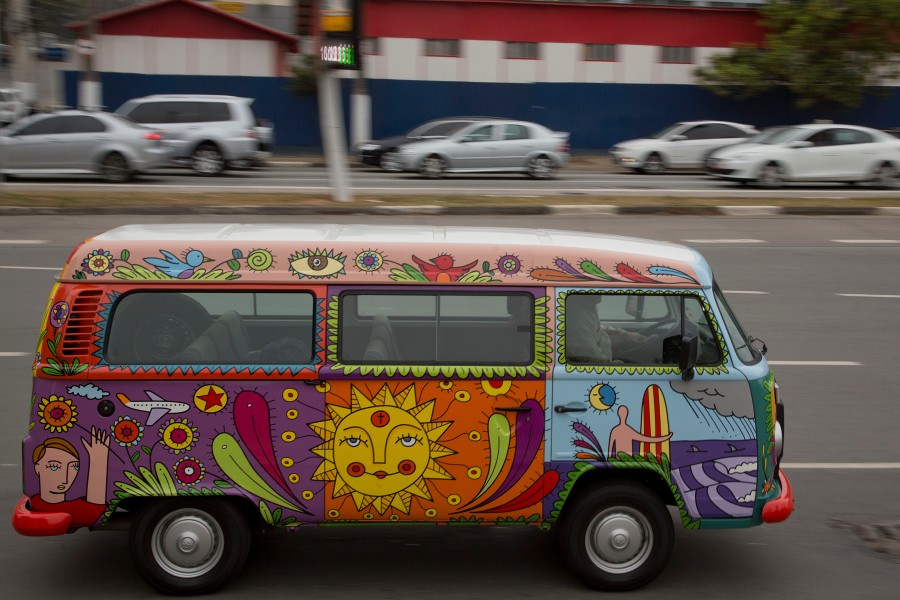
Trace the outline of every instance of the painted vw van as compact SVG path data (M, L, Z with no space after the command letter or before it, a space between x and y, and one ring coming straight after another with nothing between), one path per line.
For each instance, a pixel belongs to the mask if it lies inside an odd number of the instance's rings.
M744 527L785 520L793 510L793 495L781 462L784 413L777 385L756 342L743 331L700 253L685 247L630 238L545 230L385 226L225 225L127 225L89 239L75 249L52 290L39 336L27 436L23 443L24 496L14 510L13 525L23 535L59 535L81 528L130 528L130 552L141 575L160 591L179 594L211 592L242 568L254 528L339 524L537 525L556 531L565 560L586 583L599 589L626 590L645 585L665 567L673 547L674 521L690 529Z

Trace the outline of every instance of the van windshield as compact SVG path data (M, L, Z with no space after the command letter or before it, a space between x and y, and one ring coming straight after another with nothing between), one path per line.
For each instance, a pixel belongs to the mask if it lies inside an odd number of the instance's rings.
M735 352L742 363L749 365L759 362L763 355L752 345L754 338L745 334L741 326L734 313L728 304L722 291L716 283L714 287L714 292L723 320L724 324L735 347Z

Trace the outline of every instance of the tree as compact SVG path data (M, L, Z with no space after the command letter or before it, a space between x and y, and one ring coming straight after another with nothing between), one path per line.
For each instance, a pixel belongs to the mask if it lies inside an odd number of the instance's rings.
M701 86L720 95L730 95L744 99L778 88L786 88L794 97L797 108L817 107L825 110L857 106L868 91L883 84L887 80L900 76L900 0L770 0L759 10L762 17L760 24L766 31L763 47L735 46L731 52L714 56L709 66L694 70Z
M296 63L291 66L292 75L289 84L289 90L297 96L316 95L318 87L317 81L318 71L322 68L317 59L314 55L303 55Z

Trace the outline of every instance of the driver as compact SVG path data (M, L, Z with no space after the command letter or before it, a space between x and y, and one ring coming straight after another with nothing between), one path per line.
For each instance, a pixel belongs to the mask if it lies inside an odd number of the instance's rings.
M623 362L615 358L624 346L642 341L646 338L638 333L628 331L601 323L597 309L602 299L602 294L569 294L566 300L566 359L573 363L598 364L619 364Z

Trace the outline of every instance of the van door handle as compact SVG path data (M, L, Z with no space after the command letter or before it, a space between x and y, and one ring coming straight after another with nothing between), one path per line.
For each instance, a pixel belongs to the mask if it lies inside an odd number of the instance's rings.
M320 379L314 379L310 380L302 380L306 385L315 386L319 386L324 384L324 381Z
M530 412L531 408L520 406L516 406L514 407L495 407L495 411L512 412Z
M588 408L583 406L577 405L568 405L566 406L554 406L554 412L558 413L577 412L586 412Z

